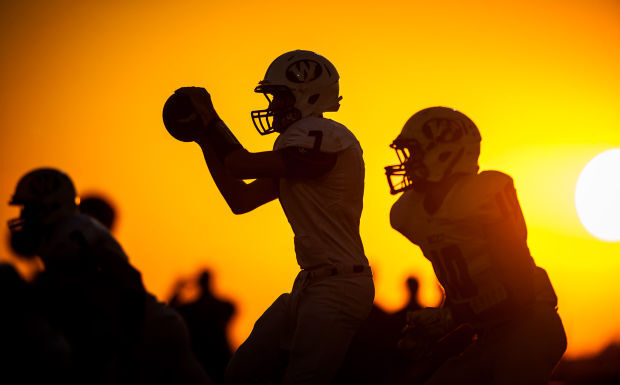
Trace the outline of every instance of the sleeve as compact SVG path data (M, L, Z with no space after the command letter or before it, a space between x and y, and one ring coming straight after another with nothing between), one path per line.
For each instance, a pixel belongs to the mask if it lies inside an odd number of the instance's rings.
M524 241L527 237L526 225L517 195L513 180L509 175L496 171L487 171L480 174L480 193L478 194L483 200L478 207L485 212L489 223L500 225L503 231L510 232L513 237Z
M358 142L355 136L344 126L332 120L314 117L307 117L296 122L285 130L278 138L274 145L274 150L280 153L284 161L286 169L286 177L293 178L316 178L330 171L336 164L338 154Z
M335 165L337 160L338 154L334 153L328 153L312 150L308 150L302 147L287 147L277 151L282 156L285 166L285 177L290 178L298 178L309 179L316 178L330 171Z
M482 190L479 195L485 198L483 208L484 220L481 224L485 235L486 241L494 272L507 290L509 297L515 306L526 304L532 300L534 294L533 275L535 265L530 253L527 243L527 232L525 220L520 206L513 180L510 176L496 171L489 171L480 174L481 178L479 186Z
M485 171L468 180L458 192L452 202L453 215L457 218L473 218L477 223L489 225L501 223L510 224L524 239L526 235L525 224L512 178L508 175L497 171Z
M307 117L296 122L285 130L278 138L274 145L274 150L278 150L289 147L296 147L326 153L337 153L345 150L358 141L355 137L344 125L328 119L313 117Z

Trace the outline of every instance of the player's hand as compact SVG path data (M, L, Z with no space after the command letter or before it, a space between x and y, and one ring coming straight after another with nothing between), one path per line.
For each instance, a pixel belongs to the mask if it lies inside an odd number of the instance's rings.
M421 329L426 334L433 337L441 337L456 326L453 320L452 314L449 308L437 308L429 307L407 313L407 327Z
M214 119L220 119L212 103L210 94L203 87L183 87L176 90L175 93L180 93L186 95L190 100L195 110L199 114L206 128Z
M413 358L420 358L426 356L429 352L432 346L442 337L455 327L451 313L448 308L426 308L407 313L407 324L402 333L402 337L397 344L400 350L406 352L406 354Z

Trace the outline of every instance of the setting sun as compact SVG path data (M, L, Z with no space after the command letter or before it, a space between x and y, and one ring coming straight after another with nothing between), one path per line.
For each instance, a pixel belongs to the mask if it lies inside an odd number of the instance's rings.
M585 228L593 235L602 240L611 242L620 241L620 149L613 149L604 152L593 158L584 168L579 177L576 188L575 195L576 208L580 219Z

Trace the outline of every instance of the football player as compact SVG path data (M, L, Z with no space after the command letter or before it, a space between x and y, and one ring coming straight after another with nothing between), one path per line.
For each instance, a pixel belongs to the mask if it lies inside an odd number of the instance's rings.
M402 193L391 209L390 218L392 227L421 248L424 255L431 263L446 295L444 306L438 309L423 309L410 315L411 327L428 332L436 342L441 342L441 334L448 335L460 325L472 326L478 338L459 355L449 359L432 375L426 384L545 384L566 348L566 338L562 323L557 313L557 299L546 272L535 264L528 250L526 226L511 177L498 171L479 171L478 161L481 138L477 127L467 116L451 108L431 107L415 113L407 122L391 146L397 154L401 163L385 168L392 194Z
M24 175L19 181L9 204L21 208L20 216L8 222L13 250L24 256L40 256L46 270L37 279L36 284L43 297L42 305L51 322L63 332L71 344L75 383L167 383L179 380L184 383L207 385L212 383L192 354L186 327L179 314L156 301L155 297L145 291L140 274L130 263L122 247L102 224L78 211L76 191L72 181L64 172L50 168L38 168Z
M374 295L372 276L359 234L365 171L361 148L355 136L344 125L323 117L323 112L339 110L339 75L332 63L322 56L310 51L296 50L281 55L272 62L255 91L265 95L269 103L267 109L252 111L251 118L260 134L278 133L272 151L252 153L242 147L215 112L208 93L202 88L187 87L176 91L189 96L205 127L196 134L195 140L200 146L214 181L233 212L240 215L278 198L295 235L294 240L297 261L301 268L290 293L281 294L257 321L248 339L238 348L227 369L227 380L233 384L268 383L281 373L283 384L328 384L343 360L353 334L370 312ZM257 179L249 184L243 179Z

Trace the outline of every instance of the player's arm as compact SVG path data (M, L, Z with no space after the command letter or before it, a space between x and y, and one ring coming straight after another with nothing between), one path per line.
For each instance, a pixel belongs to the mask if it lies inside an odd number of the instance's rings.
M322 153L315 143L315 148L311 149L291 146L275 151L252 153L245 150L234 135L219 117L213 106L210 96L204 88L194 87L183 87L176 91L189 97L205 128L196 133L194 140L199 144L203 151L208 164L213 163L206 158L206 152L214 153L215 157L208 156L212 161L219 160L219 164L215 162L214 167L224 165L232 177L238 179L281 178L315 178L332 169L336 162L337 153ZM231 181L227 184L242 186L239 184Z
M249 179L269 177L274 178L312 179L321 176L333 168L337 159L337 153L327 153L305 149L298 147L287 147L280 150L252 153L244 149L230 153L225 160L225 165L230 174L239 179Z
M309 179L319 177L333 168L337 159L337 154L331 154L305 150L295 147L290 147L275 151L252 153L242 148L231 152L223 156L218 156L212 143L206 138L199 138L196 142L200 145L212 176L218 188L234 213L239 214L247 212L278 197L279 193L278 182L280 178L286 178ZM251 183L247 184L241 179L257 179Z
M189 96L196 109L203 121L205 128L196 134L195 140L200 146L212 176L218 188L234 213L239 214L247 212L278 197L278 179L283 177L292 178L315 178L330 170L336 164L337 154L322 153L317 150L310 150L294 147L288 147L280 150L255 153L247 152L228 128L221 120L213 108L209 94L204 89L193 87L178 90ZM257 179L248 185L241 179Z
M222 160L217 154L213 144L204 138L196 140L203 152L204 158L215 183L224 198L234 214L242 214L251 211L256 208L277 198L278 194L278 179L267 177L260 177L248 184L232 175L227 169Z
M232 153L244 148L219 117L213 106L210 95L204 88L196 87L183 87L174 92L188 96L194 109L198 114L202 122L193 134L193 140L200 146L210 172L217 187L234 214L241 214L252 210L278 197L278 190L277 181L272 178L259 178L253 182L248 184L230 174L225 167L224 162L227 156Z

